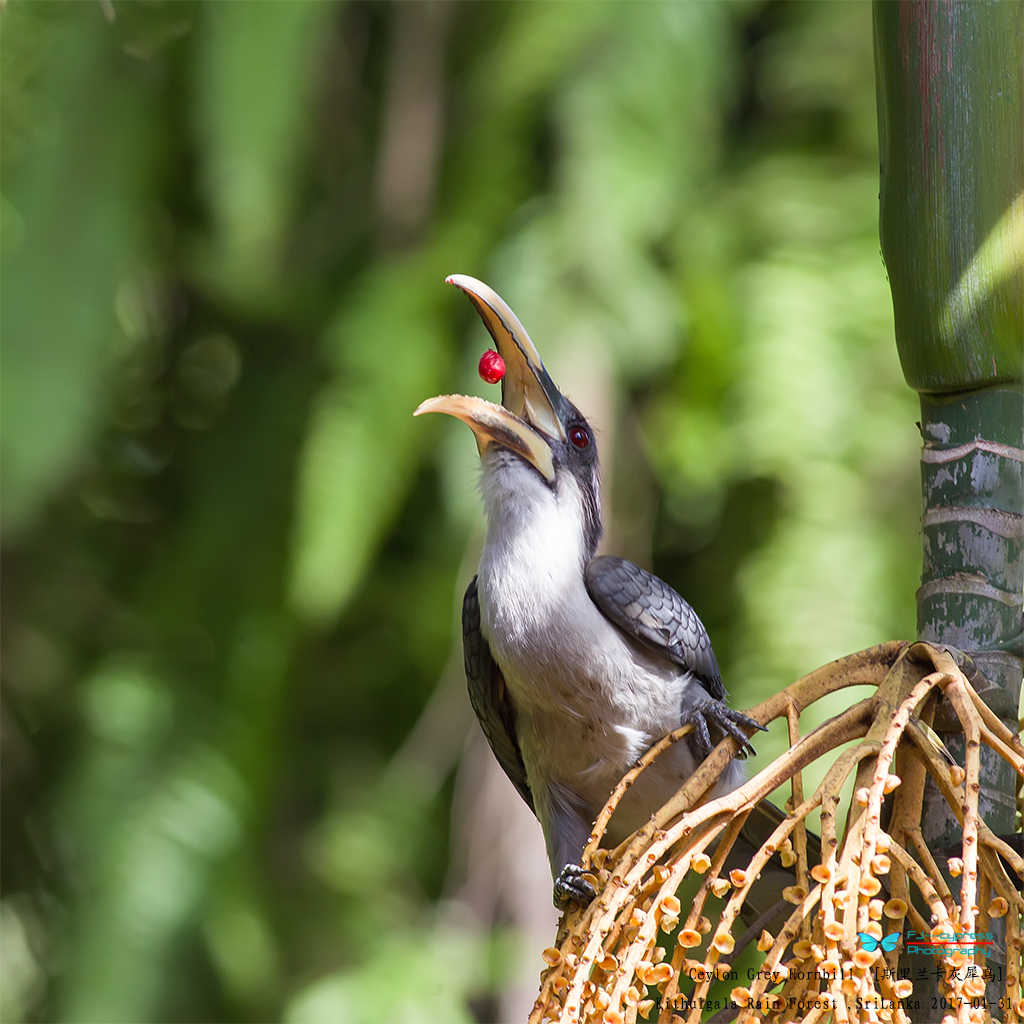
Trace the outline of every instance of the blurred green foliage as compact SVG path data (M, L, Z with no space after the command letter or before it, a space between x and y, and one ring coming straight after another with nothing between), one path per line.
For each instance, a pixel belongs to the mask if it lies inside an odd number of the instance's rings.
M675 584L708 623L734 702L746 707L824 661L884 639L913 635L917 564L916 401L900 377L877 235L877 161L869 6L820 2L471 4L8 2L2 26L3 638L2 1020L473 1020L508 973L502 937L462 927L448 897L452 773L466 732L434 737L432 761L399 755L453 653L457 609L480 530L469 432L410 417L417 402L441 391L471 390L484 332L442 278L461 271L487 279L512 303L570 396L575 375L604 374L613 398L603 458L612 485L610 542ZM767 760L786 742L774 735L759 746Z

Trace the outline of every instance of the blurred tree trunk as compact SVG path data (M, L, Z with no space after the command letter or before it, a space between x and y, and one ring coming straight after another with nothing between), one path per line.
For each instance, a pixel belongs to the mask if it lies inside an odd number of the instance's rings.
M917 598L918 637L969 651L984 675L982 695L991 708L1016 732L1021 682L1024 478L1022 381L1024 205L1024 6L1015 0L984 3L875 0L874 18L881 170L880 238L893 296L896 338L904 375L921 399L923 574ZM995 833L1014 832L1016 778L1010 766L983 747L981 812ZM960 843L960 827L936 788L927 791L922 826L927 844L938 852ZM952 715L938 707L934 726L962 765L965 742ZM934 1019L930 992L914 1019Z

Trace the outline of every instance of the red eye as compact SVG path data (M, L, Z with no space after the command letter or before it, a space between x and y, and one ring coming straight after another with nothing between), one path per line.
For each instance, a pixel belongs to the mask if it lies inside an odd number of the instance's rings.
M570 429L568 435L572 444L579 449L584 449L588 447L590 443L590 436L587 430L579 425Z

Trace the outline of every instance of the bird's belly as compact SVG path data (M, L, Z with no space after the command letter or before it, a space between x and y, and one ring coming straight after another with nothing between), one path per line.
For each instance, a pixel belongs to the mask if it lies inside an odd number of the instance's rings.
M531 717L519 717L521 747L530 784L535 794L543 794L548 788L557 788L562 801L570 800L583 817L593 822L618 782L652 744L679 726L679 714L648 731L640 731L628 725L614 725L610 719L584 723L563 717L547 718L540 723ZM697 767L694 757L685 738L672 746L647 767L623 795L610 822L602 846L614 847L640 827L681 788ZM740 786L745 778L741 761L732 761L710 794L713 799ZM538 799L538 812L544 824L546 797Z
M574 792L595 787L605 796L623 774L654 741L679 726L683 694L691 683L687 675L666 661L663 665L637 659L632 650L608 650L593 636L589 644L574 645L571 641L522 660L511 656L492 640L492 652L502 670L516 713L519 738L528 771L531 765L546 778L571 786Z
M558 651L548 651L545 659L531 658L526 666L494 651L516 710L518 738L531 787L536 794L553 785L572 797L584 815L592 821L620 779L653 743L679 726L683 692L692 684L686 674L670 663L650 665L633 651L614 651L610 657L600 656L600 644L591 642L586 655L568 643ZM695 768L688 746L683 742L648 769L623 805L631 821L641 815L643 821L672 794Z

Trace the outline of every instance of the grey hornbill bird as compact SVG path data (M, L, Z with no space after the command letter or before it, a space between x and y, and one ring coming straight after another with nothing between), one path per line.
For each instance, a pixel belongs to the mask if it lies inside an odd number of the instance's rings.
M473 397L453 395L428 399L415 412L444 412L465 421L475 434L482 465L481 489L488 526L477 576L466 591L463 607L464 654L471 702L496 758L542 825L552 872L556 906L596 895L578 864L595 819L619 779L653 743L682 724L692 723L695 731L652 764L625 795L611 821L606 838L615 845L642 825L680 786L712 748L712 739L729 733L749 750L747 733L762 726L724 703L726 694L707 632L693 609L666 583L626 559L594 556L602 530L597 447L591 425L554 384L530 338L510 308L489 286L460 274L447 279L470 297L505 362L501 406ZM742 766L732 761L711 794L722 795L743 782Z

